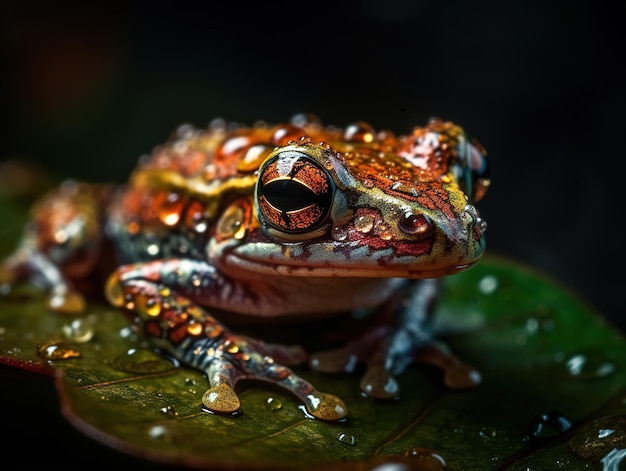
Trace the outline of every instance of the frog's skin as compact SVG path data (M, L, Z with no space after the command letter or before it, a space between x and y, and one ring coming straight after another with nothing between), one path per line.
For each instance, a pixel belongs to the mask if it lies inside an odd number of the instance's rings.
M113 246L120 264L109 277L104 292L111 303L125 310L154 347L205 373L210 386L203 403L212 411L231 413L241 408L234 387L241 378L271 381L295 393L314 417L338 421L348 413L340 398L319 391L286 366L307 361L313 369L333 372L353 370L359 362L366 365L361 385L364 392L376 398L393 398L399 393L395 378L414 360L431 362L443 368L448 386L467 387L479 383L479 374L433 343L427 324L437 294L437 278L464 270L476 263L484 251L484 224L473 205L484 196L489 184L484 149L455 124L436 119L400 138L388 131L376 132L362 121L342 129L322 126L315 116L296 115L289 124L241 126L217 120L204 130L182 125L169 141L142 159L125 187L67 182L37 203L19 248L3 263L0 281L14 283L25 278L49 290L49 306L56 311L81 312L86 302L76 283L99 267L106 242ZM347 311L361 312L365 308L376 310L379 323L342 348L307 356L300 346L289 347L237 335L215 318L221 311L264 318L327 316Z

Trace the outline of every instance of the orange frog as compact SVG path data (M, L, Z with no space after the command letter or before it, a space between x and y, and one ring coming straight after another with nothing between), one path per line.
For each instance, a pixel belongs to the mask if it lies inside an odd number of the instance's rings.
M204 373L210 386L203 403L213 412L233 413L241 409L235 386L240 379L267 380L294 393L314 417L332 421L346 417L347 408L340 398L317 389L286 366L307 361L312 369L331 372L352 371L360 364L365 365L360 388L371 397L392 399L400 393L395 378L414 360L431 362L443 368L447 386L461 388L478 384L480 374L434 344L428 321L437 295L437 278L470 268L483 255L485 224L473 205L483 197L489 185L486 152L459 127L436 118L398 138L391 131L377 131L361 121L342 129L324 126L312 115L296 115L289 124L242 126L215 120L206 130L182 125L169 141L141 159L126 186L115 186L68 182L41 199L17 249L1 265L0 282L14 283L26 279L49 291L49 307L56 311L81 312L86 305L79 282L111 259L105 247L113 247L117 265L105 284L106 299L123 310L155 348ZM268 343L232 332L219 318L222 312L273 320L281 318L302 319L365 310L378 321L343 347L307 355L302 347Z

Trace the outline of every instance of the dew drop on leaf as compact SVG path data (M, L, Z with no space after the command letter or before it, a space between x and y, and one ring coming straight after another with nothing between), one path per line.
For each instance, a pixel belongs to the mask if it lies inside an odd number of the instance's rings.
M283 405L281 400L273 397L269 397L268 399L267 397L266 403L269 409L273 411L276 411L281 409Z
M354 435L343 432L339 432L337 436L338 441L346 445L352 446L356 445L356 439Z
M495 276L491 275L487 275L480 280L478 285L479 291L483 294L491 294L495 292L498 287L498 280Z
M565 363L566 370L569 374L571 378L579 380L589 380L600 379L609 376L615 372L615 365L608 359L603 351L597 350L593 351L589 351L573 355L568 358Z
M149 436L152 438L164 441L169 443L173 442L173 436L170 430L166 427L162 425L156 425L151 427L148 431Z
M446 467L446 463L442 456L433 449L421 447L417 447L406 451L404 456L411 458L411 463L415 468L410 469L417 469L421 471L443 471Z
M160 409L161 413L165 415L173 417L177 417L178 416L178 412L175 406L173 405L169 405Z
M140 374L148 374L167 371L176 367L171 363L162 358L150 350L144 349L139 349L131 348L114 358L111 364L113 367L121 371Z
M541 414L533 420L530 426L530 432L528 438L532 440L555 437L569 430L573 425L570 419L563 414L557 411L548 411Z
M94 334L94 329L93 324L85 319L75 319L70 323L63 326L62 329L64 335L68 340L79 343L87 343L93 338Z

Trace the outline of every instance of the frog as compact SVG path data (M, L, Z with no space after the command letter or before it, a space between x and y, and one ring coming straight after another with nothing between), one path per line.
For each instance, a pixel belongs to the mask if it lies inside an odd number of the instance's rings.
M157 351L203 373L209 386L201 401L208 412L226 414L242 412L237 384L242 380L265 381L294 395L310 417L331 422L346 419L349 408L335 393L321 391L295 371L296 364L322 374L361 374L359 386L363 395L387 401L400 397L399 378L412 363L426 362L441 368L446 386L462 389L480 385L480 372L458 359L433 333L432 316L438 301L442 278L472 268L484 254L486 223L475 208L491 184L486 149L459 125L436 117L399 135L358 120L344 127L324 125L316 115L301 113L278 125L262 121L247 125L216 118L203 128L183 123L162 143L140 157L126 184L66 181L35 203L19 243L0 266L0 282L11 285L28 280L46 292L49 309L67 315L84 313L89 300L80 283L96 271L105 274L101 288L108 302L127 316L129 322ZM357 319L372 319L367 328L343 343L309 353L301 344L273 343L232 329L225 320L229 315L271 324L286 319L305 326L312 319L327 319L347 313Z

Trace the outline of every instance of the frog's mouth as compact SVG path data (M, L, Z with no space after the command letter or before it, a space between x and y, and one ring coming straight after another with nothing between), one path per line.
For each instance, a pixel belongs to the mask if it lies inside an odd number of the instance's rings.
M409 264L389 265L357 263L335 263L331 261L314 261L304 264L288 260L265 259L261 260L247 257L240 254L231 253L225 257L225 262L231 269L235 267L246 272L267 275L310 277L352 277L387 278L402 278L419 279L434 278L454 274L467 269L475 264L478 260L462 263L421 265Z
M372 235L372 241L360 236L358 240L352 240L348 234L345 241L325 240L294 242L278 244L274 241L262 240L251 240L231 247L223 252L221 259L225 270L236 268L239 274L245 272L269 275L281 275L311 277L368 277L375 278L390 277L420 279L433 278L456 273L468 269L477 262L484 250L484 238L479 234L466 239L452 241L439 231L432 231L428 236L413 240L388 240Z

